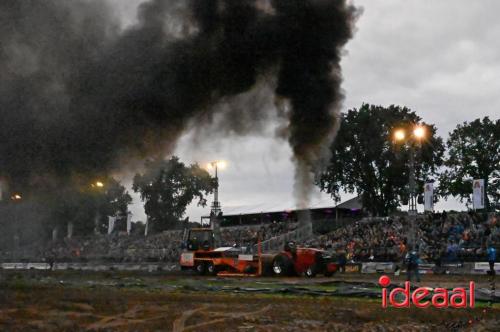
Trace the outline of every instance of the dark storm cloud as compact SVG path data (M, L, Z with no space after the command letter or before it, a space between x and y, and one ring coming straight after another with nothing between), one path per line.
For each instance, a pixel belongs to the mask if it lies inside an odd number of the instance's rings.
M355 0L356 6L363 7L363 14L356 23L356 36L348 43L342 59L343 85L346 96L343 110L357 108L364 102L382 105L398 104L407 106L418 113L427 123L436 123L440 137L445 139L450 131L459 123L488 115L497 120L500 116L500 51L497 40L500 35L500 22L496 17L500 9L500 2L495 0L472 1L458 0L425 1L419 0ZM243 140L213 143L207 139L192 152L187 150L188 145L181 141L176 152L183 159L187 158L206 161L215 156L228 159L228 168L221 173L221 189L219 195L224 210L231 205L250 205L262 203L279 206L285 205L292 206L294 201L290 189L293 185L293 165L289 160L291 155L289 147L271 139L272 134L268 134L266 140L250 137ZM436 210L466 210L465 205L451 198L436 204ZM209 215L209 209L199 212L194 206L187 212L192 220L199 220L199 215ZM264 158L269 165L270 173L266 171ZM343 194L342 201L352 197ZM323 193L321 197L327 199L328 195ZM312 198L312 204L319 199ZM331 200L329 204L333 206L335 202Z
M50 179L65 180L74 175L99 175L115 167L117 162L171 151L177 139L191 122L201 126L222 100L245 93L263 82L272 82L275 95L287 100L288 138L302 179L308 179L333 135L342 98L339 62L341 49L351 36L356 10L342 1L313 0L235 1L224 0L150 1L139 6L137 23L121 32L109 9L102 1L22 0L2 0L0 4L0 118L0 175L6 177L14 184L30 190ZM246 114L240 118L258 123L263 113L243 106L237 111ZM229 131L243 131L253 126L243 126L232 118L238 115L232 110L226 123Z

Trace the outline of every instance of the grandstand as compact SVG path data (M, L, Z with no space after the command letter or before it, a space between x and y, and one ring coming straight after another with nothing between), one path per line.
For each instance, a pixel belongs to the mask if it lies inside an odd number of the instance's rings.
M302 210L298 210L285 205L281 206L261 204L260 205L236 207L232 208L226 208L221 223L221 227L226 227L246 225L267 224L277 222L295 223L298 222L298 215ZM312 206L309 210L311 213L311 220L315 231L325 228L325 223L327 228L333 229L362 218L362 213L363 207L359 196L335 206L320 203L316 206Z

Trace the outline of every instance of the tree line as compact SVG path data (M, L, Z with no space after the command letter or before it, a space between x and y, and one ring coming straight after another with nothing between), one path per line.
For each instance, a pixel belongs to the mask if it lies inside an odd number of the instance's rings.
M342 192L354 193L360 195L365 209L374 215L384 216L398 209L408 198L409 161L412 147L415 151L415 175L418 193L422 195L425 182L433 182L437 183L436 197L447 199L450 195L470 204L473 179L485 179L485 205L488 210L499 209L500 189L500 119L492 120L486 117L457 125L445 142L438 135L435 125L425 122L417 114L406 107L393 105L386 107L364 104L358 109L352 109L342 115L341 127L331 147L331 157L329 166L317 178L316 182L321 190L331 195L334 200L338 201ZM422 125L427 132L417 147L409 144L398 144L394 138L395 130L402 128L409 133L416 124Z
M473 179L485 179L485 204L488 210L499 208L500 190L500 119L492 120L486 117L457 125L445 141L438 135L436 125L426 122L413 111L406 107L393 105L387 107L364 104L358 109L352 109L342 114L340 130L330 149L332 155L327 169L316 177L316 183L321 190L331 195L334 200L338 201L342 192L355 193L361 196L364 206L370 214L383 216L395 211L409 199L409 170L410 153L415 152L415 175L417 194L423 194L424 182L436 182L436 198L456 197L470 204ZM133 190L141 195L152 232L174 228L183 220L187 206L195 199L201 207L207 204L206 196L213 192L217 181L197 164L187 166L174 156L168 160L158 159L147 161L144 173L134 176ZM410 133L417 124L426 129L422 140L415 146L394 141L394 132L400 128Z
M124 185L112 177L98 177L90 179L86 177L75 177L69 186L62 186L56 190L46 190L36 195L22 195L22 199L0 201L0 249L9 249L31 245L55 237L60 239L67 236L70 228L73 234L79 236L99 233L106 234L108 230L108 219L111 215L116 218L114 232L126 231L129 206L132 202L132 198ZM212 193L216 184L215 179L205 170L197 164L186 165L174 156L169 159L157 158L146 161L144 171L135 175L132 188L143 199L145 211L148 217L148 231L152 233L182 227L186 208L196 198L199 205L206 206L207 202L206 196ZM133 223L132 232L144 234L144 223Z
M340 129L330 149L331 154L330 163L324 171L316 176L316 185L338 202L343 192L359 194L366 210L374 215L383 216L399 209L408 198L409 164L411 145L394 142L394 131L403 128L409 133L416 124L424 125L427 134L415 148L415 175L418 193L422 195L424 182L436 182L436 197L445 198L452 196L470 203L473 179L485 179L486 201L487 209L499 209L500 189L500 119L492 120L486 117L457 125L445 141L438 136L436 126L426 122L407 107L393 105L386 107L364 104L358 109L352 109L342 114ZM5 234L14 234L26 218L25 225L39 217L47 238L56 229L63 234L70 222L74 227L74 233L79 235L97 232L104 233L107 229L109 216L117 216L115 227L116 231L125 231L128 208L132 201L131 196L120 182L110 176L98 179L80 179L73 181L74 185L40 195L29 202L36 207L37 213L26 213L27 209L35 212L35 208L21 209L15 203L4 204L2 228ZM217 180L197 164L186 165L174 156L169 159L157 158L146 161L143 171L134 176L132 188L142 199L147 217L149 231L155 232L182 227L187 206L195 199L200 206L207 206L207 196L214 192ZM30 226L33 234L38 233Z

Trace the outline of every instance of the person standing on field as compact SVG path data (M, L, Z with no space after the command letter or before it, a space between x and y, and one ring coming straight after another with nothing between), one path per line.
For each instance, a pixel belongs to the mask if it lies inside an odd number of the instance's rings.
M486 251L490 269L490 274L494 276L495 274L495 270L494 266L496 259L496 248L494 247L490 244L487 249L487 251Z
M413 250L408 252L405 258L405 260L407 267L407 281L411 281L412 277L412 275L414 275L417 282L420 282L420 278L419 269L420 259L417 253L417 251Z

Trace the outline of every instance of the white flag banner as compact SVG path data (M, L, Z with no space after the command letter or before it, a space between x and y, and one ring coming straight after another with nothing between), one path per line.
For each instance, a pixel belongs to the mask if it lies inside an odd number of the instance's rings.
M130 235L132 224L131 219L132 221L132 213L130 212L128 212L127 217L127 224L126 231L127 229L127 234Z
M115 225L116 219L116 217L114 216L109 216L108 219L108 234L111 234L113 231Z
M434 207L433 187L433 183L426 183L424 186L424 210L432 212Z
M473 180L473 207L475 210L480 209L484 209L485 207L485 199L484 194L485 196L484 189L484 179L477 179Z

